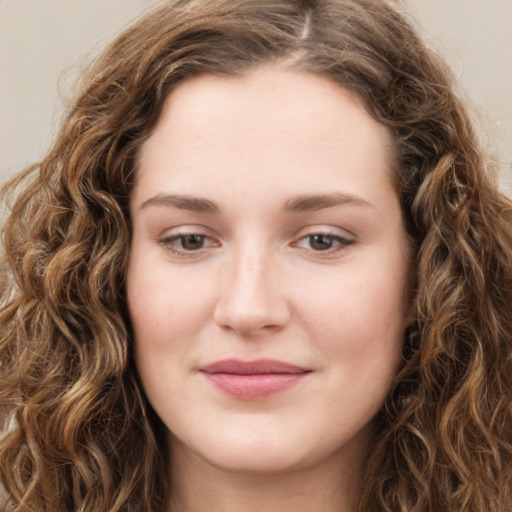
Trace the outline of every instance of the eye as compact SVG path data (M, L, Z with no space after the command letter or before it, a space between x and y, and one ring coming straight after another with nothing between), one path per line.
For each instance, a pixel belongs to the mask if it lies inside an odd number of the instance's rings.
M318 251L323 251L331 249L337 241L333 236L322 234L314 234L316 235L311 235L307 237L309 245L313 250Z
M186 233L164 237L158 241L167 250L179 254L183 254L199 252L204 249L211 247L218 246L218 243L206 235L195 233Z
M327 253L331 254L343 249L354 242L354 240L343 237L342 236L328 233L313 233L299 239L294 245L312 252L321 253Z
M178 239L181 248L188 251L192 251L200 249L204 247L206 237L204 235L192 234L187 235L181 235Z

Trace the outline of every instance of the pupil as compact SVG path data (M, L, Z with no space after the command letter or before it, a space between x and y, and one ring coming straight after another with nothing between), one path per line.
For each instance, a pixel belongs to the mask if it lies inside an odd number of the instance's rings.
M324 250L329 249L333 246L333 241L331 237L326 235L320 235L314 235L310 236L310 244L313 249L318 250Z
M193 235L187 235L182 238L182 245L184 249L188 250L192 250L201 248L203 244L204 240L204 236L191 234Z

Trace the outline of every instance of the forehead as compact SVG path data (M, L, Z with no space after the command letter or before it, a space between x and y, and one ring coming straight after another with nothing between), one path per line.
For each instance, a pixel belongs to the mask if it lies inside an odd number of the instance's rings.
M254 183L264 181L275 186L286 184L292 194L297 177L308 179L311 186L323 178L327 186L330 179L341 171L345 173L350 189L350 177L355 178L365 172L370 180L372 172L385 169L388 180L393 166L394 142L389 129L373 119L363 107L357 96L326 78L304 72L290 71L267 67L258 69L240 77L200 76L181 83L167 98L157 126L143 146L139 155L139 182L155 190L165 182L184 188L191 188L190 180L197 187L212 185L232 185L234 180L241 179L247 191L251 176Z

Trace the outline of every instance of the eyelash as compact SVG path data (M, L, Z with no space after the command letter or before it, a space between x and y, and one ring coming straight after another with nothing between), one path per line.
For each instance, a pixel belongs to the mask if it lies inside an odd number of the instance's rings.
M183 234L174 235L166 237L161 238L159 242L164 248L164 249L177 255L190 256L195 256L206 248L202 246L195 250L193 249L187 249L183 248L183 244L184 240L190 237L195 237L200 238L203 243L206 240L213 240L208 236L203 234L197 233L181 233ZM172 245L177 242L181 244L181 249ZM215 247L220 246L219 242L215 242L211 245Z
M300 246L300 242L308 239L310 246L312 243L314 238L321 237L329 240L327 241L332 245L324 250L317 250L310 248L306 248L307 251L320 256L324 255L329 256L334 255L341 251L345 250L348 246L353 244L355 241L336 234L325 232L320 232L316 233L312 233L302 237L292 244L294 246ZM335 243L334 247L331 246Z
M202 253L204 249L208 249L202 244L207 240L214 242L209 246L219 247L221 243L213 241L210 236L199 233L195 233L191 232L164 237L159 240L159 243L168 251L179 256L185 256L192 257L197 256ZM355 243L355 241L332 233L324 232L311 233L300 238L291 244L293 247L300 247L300 242L309 240L310 245L315 237L322 237L328 240L326 241L332 245L325 250L317 250L310 248L302 248L315 255L320 256L324 255L329 256L334 255ZM186 239L192 237L200 238L201 246L196 249L187 249L183 248L183 244ZM181 246L181 249L174 246L177 241ZM334 244L334 248L331 246Z

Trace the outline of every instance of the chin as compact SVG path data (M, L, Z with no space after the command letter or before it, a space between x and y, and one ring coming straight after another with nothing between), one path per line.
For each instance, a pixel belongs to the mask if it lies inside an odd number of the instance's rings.
M217 469L229 473L252 475L261 475L282 474L299 471L321 464L329 459L333 460L353 443L349 439L346 444L336 442L323 442L309 432L303 432L299 435L295 432L283 432L270 434L271 429L255 429L234 430L221 433L217 432L211 436L202 436L200 440L185 439L180 442L185 452L193 452L201 459Z
M223 450L211 455L209 462L215 467L225 472L232 473L252 475L259 475L279 474L296 471L308 467L311 463L308 457L300 456L297 452L291 453L282 449L271 449L265 446L252 446L245 449L242 447L234 452L232 449L227 450Z
M182 436L180 441L174 435L170 444L179 449L174 451L173 456L193 453L201 459L216 468L231 473L264 474L285 472L307 466L311 457L309 451L315 452L317 450L308 450L304 442L299 442L296 436L284 435L287 433L271 433L273 429L245 429L227 429L223 432L203 432L198 436L192 435Z

